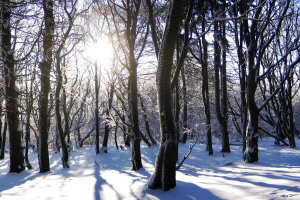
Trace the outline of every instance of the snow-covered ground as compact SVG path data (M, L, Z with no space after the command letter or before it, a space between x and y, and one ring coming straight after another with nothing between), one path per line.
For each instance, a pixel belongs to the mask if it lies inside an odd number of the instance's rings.
M241 160L241 146L231 146L232 152L224 154L220 152L220 145L214 145L214 156L207 156L204 144L197 144L192 153L177 173L177 187L167 192L159 190L151 190L147 188L147 183L154 169L154 164L158 147L144 148L142 150L144 169L136 172L131 171L130 157L131 149L117 150L111 147L108 154L94 155L94 148L81 148L70 154L71 169L62 169L60 158L60 154L51 153L51 172L43 174L38 173L37 153L32 153L29 158L35 169L30 171L25 171L19 174L8 174L9 159L0 161L0 200L32 200L36 199L47 200L58 199L87 200L94 199L98 200L131 199L176 199L180 200L193 199L209 200L214 199L249 199L253 200L264 199L284 199L293 200L300 199L300 142L297 143L299 149L290 149L286 147L278 147L273 145L273 139L260 141L259 163L247 164ZM180 145L180 160L189 150L189 145Z

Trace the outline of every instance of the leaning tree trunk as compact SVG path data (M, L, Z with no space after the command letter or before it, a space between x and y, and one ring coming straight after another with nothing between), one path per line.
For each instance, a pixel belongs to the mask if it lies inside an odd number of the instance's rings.
M178 156L178 141L173 113L172 103L173 101L171 87L171 73L176 39L179 29L183 8L182 10L184 0L172 0L170 6L169 15L167 19L164 35L159 53L158 61L157 80L158 97L160 121L161 139L161 145L156 160L155 171L149 182L148 187L152 189L161 189L165 191L175 187L176 185L176 163Z
M49 113L48 112L49 97L50 87L50 74L52 62L53 60L52 55L54 27L53 0L43 0L44 19L45 29L43 35L43 59L40 65L41 75L41 93L39 101L39 149L38 149L40 173L51 171L50 170L48 143Z
M11 22L11 5L9 0L4 0L1 4L2 15L3 19L2 27L2 55L4 67L4 78L6 101L6 106L7 114L6 112L9 133L10 151L10 172L15 172L19 173L25 169L24 160L24 156L21 142L22 132L19 128L19 121L18 98L18 92L16 86L16 78L14 60L13 51L13 47L11 43L12 38L11 31L10 20Z

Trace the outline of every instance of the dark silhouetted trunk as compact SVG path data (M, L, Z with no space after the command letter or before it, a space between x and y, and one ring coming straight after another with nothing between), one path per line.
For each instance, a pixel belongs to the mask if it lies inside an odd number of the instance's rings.
M50 75L51 67L53 60L52 56L54 28L54 21L53 8L54 4L53 0L43 0L44 22L44 27L45 29L43 35L43 59L40 65L41 75L41 94L39 100L39 149L38 147L39 161L40 173L42 173L50 171L48 143L49 115L48 111L50 86Z
M60 142L62 150L62 162L63 168L69 168L69 156L68 151L67 144L65 140L65 136L64 131L62 127L61 111L60 107L61 103L60 98L61 100L60 92L62 88L63 78L61 69L61 65L60 48L57 52L56 57L56 83L55 102L55 111L57 124L57 128L60 140Z
M5 155L5 151L6 137L7 129L7 125L6 116L5 119L3 131L2 133L3 133L1 146L0 159L0 160L4 159Z
M157 84L159 108L161 139L161 145L156 160L155 170L147 186L152 189L161 189L165 191L175 187L176 185L176 163L178 156L178 138L176 132L175 122L172 105L173 105L171 82L171 75L176 39L178 33L183 11L183 0L175 0L170 2L170 7L163 38L159 53L158 61L157 80L156 79Z
M146 112L146 109L144 105L143 100L141 95L139 95L141 108L143 112L143 117L145 125L146 132L152 144L153 145L157 145L157 143L151 132L148 120L148 116Z
M222 138L222 147L221 152L230 152L229 136L227 125L227 96L226 63L226 50L222 43L225 38L224 34L225 24L221 24L217 20L214 23L214 57L215 85L215 106L217 119L220 127ZM216 11L220 11L220 6L217 1L213 3L214 17L218 17L219 13ZM223 55L223 59L221 64L221 55Z
M187 103L188 105L187 98L187 91L186 82L185 71L185 67L183 66L181 70L182 86L182 97L183 103L182 118L182 122L183 132L180 138L180 143L181 141L184 145L186 142L188 133L187 116Z
M1 23L2 33L2 55L4 67L4 79L6 103L6 112L8 127L9 134L10 154L10 168L9 172L12 173L14 172L19 173L25 169L24 160L24 156L22 146L22 132L19 127L19 121L18 98L19 92L16 83L16 79L13 47L11 43L12 39L11 30L11 4L9 0L3 0L1 3L2 17L3 23Z
M95 138L95 150L96 154L99 154L100 152L99 144L100 140L100 132L99 111L99 87L98 72L97 63L95 63L95 99L96 97L95 102L95 130L96 128L95 133L96 133Z
M105 153L109 152L108 151L107 147L108 143L109 134L110 128L110 116L109 118L111 108L112 106L113 97L114 93L114 82L110 83L110 87L108 95L108 99L107 106L105 114L106 115L105 124L104 136L102 146L102 151ZM116 137L115 140L116 142Z

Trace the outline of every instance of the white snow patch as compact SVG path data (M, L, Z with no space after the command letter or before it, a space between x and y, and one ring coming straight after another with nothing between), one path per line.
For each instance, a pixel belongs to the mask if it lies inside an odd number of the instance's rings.
M96 200L133 199L143 199L147 200L158 199L238 199L282 199L296 200L300 198L300 150L273 146L273 140L262 140L259 147L259 162L254 164L245 164L241 158L241 146L231 146L232 153L221 154L219 144L214 145L214 155L209 156L205 149L205 144L197 144L188 158L177 173L177 187L167 192L159 190L151 190L147 188L147 184L154 170L154 165L158 147L141 148L144 169L136 172L132 171L130 159L132 149L117 150L110 146L107 154L94 155L94 148L84 148L78 149L70 154L70 169L62 169L61 154L50 151L51 173L39 174L37 153L30 153L30 160L35 169L30 171L25 171L19 174L8 174L9 168L8 153L6 159L0 161L0 199L9 200L57 199L61 200L72 199ZM189 145L179 145L179 161L189 151ZM296 145L300 146L299 140Z

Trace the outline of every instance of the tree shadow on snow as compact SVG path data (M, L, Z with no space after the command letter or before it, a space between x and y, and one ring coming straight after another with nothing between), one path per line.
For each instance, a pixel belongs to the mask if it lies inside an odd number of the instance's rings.
M110 195L114 196L114 198L112 196L112 199L116 199L121 199L121 198L117 190L110 184L104 179L102 177L100 173L101 172L101 168L99 166L95 165L94 168L94 175L96 179L96 182L94 188L94 199L97 200L101 200L101 192L106 189L110 189L113 191L109 193ZM108 199L108 197L104 197L107 199ZM107 194L109 194L108 193L104 193ZM107 187L109 188L104 188Z
M147 198L145 198L147 194L154 196L161 200L174 199L195 200L206 199L213 200L217 200L221 198L217 196L210 192L209 190L202 188L195 184L189 182L177 181L176 180L177 186L173 189L169 191L155 190L148 189L148 188L144 190L143 195L143 196L146 200Z

